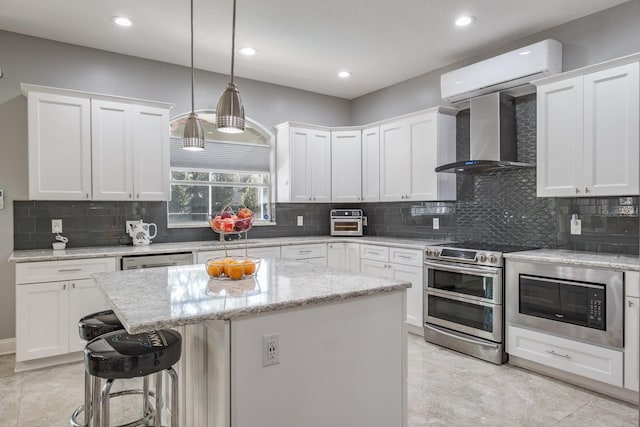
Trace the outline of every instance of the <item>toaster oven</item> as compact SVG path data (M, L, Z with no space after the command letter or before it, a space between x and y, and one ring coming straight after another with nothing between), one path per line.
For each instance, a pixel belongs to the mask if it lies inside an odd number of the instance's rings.
M330 212L330 232L331 236L363 236L363 212L359 209L332 209Z

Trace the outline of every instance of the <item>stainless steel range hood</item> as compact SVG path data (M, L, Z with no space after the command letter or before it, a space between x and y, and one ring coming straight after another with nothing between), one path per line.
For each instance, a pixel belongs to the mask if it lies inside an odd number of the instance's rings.
M534 164L516 162L515 107L511 96L497 92L470 99L470 154L469 159L443 165L436 168L435 172L462 173L476 173L507 170L507 169L536 167Z

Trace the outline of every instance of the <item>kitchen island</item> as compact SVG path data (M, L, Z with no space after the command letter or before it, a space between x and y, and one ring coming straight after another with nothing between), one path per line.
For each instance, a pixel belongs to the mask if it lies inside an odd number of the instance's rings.
M157 268L94 274L94 279L127 330L132 333L164 328L176 328L183 334L183 354L177 368L180 379L180 412L183 426L348 426L361 425L385 427L406 425L407 393L407 349L405 319L405 291L409 283L335 269L306 262L277 259L264 259L255 277L234 281L211 280L202 265ZM264 359L265 337L276 338L278 363L272 364Z

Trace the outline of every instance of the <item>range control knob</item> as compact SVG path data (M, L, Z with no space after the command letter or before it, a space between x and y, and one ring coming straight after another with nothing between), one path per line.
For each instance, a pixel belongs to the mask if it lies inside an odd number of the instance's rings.
M486 256L485 254L481 254L478 256L478 260L481 262L486 262L487 257Z
M431 249L426 249L426 254L427 256L431 256L434 255L434 251Z
M489 262L492 263L496 263L497 261L497 257L494 255L490 255L489 258Z

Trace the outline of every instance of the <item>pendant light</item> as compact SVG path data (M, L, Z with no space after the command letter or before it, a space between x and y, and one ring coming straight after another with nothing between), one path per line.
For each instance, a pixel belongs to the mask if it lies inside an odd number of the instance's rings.
M182 143L183 149L191 151L200 151L204 149L204 132L203 127L195 112L194 103L194 56L193 17L193 0L191 0L191 108L191 112L188 117L185 125Z
M231 80L222 94L218 102L216 110L216 127L220 132L229 133L242 133L245 129L245 115L244 110L237 86L234 82L235 37L236 9L236 0L233 0L232 46L231 55Z

